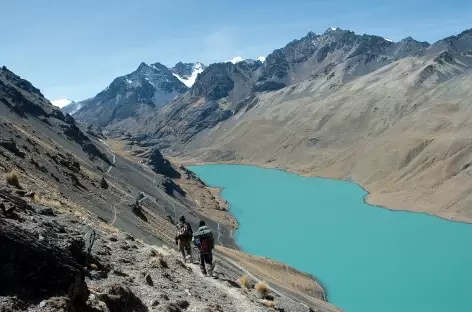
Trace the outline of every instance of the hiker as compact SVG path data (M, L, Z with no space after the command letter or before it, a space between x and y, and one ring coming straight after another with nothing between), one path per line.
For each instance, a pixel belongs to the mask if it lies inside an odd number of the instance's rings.
M209 227L204 224L206 223L202 220L199 224L199 228L197 232L194 233L193 238L194 243L198 246L200 253L200 264L201 272L205 275L207 275L207 272L205 264L209 265L208 272L208 276L213 277L213 268L214 270L212 251L214 248L214 240L213 235Z
M189 257L190 263L192 263L193 262L191 250L191 242L193 234L191 226L188 222L186 222L184 215L179 218L180 223L179 221L177 236L175 237L175 241L181 251L184 263L186 263L186 258L185 251Z

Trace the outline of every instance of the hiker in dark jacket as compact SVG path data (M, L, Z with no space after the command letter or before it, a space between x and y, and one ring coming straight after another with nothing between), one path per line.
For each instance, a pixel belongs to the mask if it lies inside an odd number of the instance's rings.
M176 244L179 246L180 251L181 251L184 263L186 262L186 258L185 251L189 257L190 263L192 263L193 262L191 250L192 230L190 224L186 221L184 216L181 216L179 220L178 230L175 239Z
M207 272L205 264L209 265L208 270L208 276L212 277L214 268L213 261L212 251L215 245L213 235L209 227L205 225L205 221L200 221L198 231L194 233L193 238L194 243L198 246L200 253L200 267L203 274L207 276Z

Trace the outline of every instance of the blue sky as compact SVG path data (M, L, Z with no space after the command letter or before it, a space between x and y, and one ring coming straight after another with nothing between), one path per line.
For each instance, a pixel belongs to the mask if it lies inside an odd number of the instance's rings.
M237 56L252 58L265 55L310 31L321 34L329 27L338 27L364 33L379 35L397 41L410 35L418 40L433 42L472 27L472 0L441 1L411 0L384 1L380 0L296 0L289 1L271 0L240 0L236 1L218 0L8 0L0 0L2 35L0 41L0 65L5 65L16 73L29 80L50 99L66 98L80 100L93 96L107 86L114 78L131 72L143 61L149 63L160 62L170 67L179 61L189 62L200 61L206 64L218 61L225 61Z

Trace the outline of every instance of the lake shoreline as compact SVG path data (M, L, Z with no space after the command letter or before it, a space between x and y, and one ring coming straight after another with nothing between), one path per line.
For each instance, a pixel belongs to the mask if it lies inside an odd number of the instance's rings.
M364 203L371 206L378 208L384 209L393 212L405 212L426 215L448 221L458 223L472 224L472 220L459 218L460 219L454 219L446 217L441 215L423 211L411 210L405 208L401 209L395 208L390 208L381 204L374 203L368 199L371 194L368 190L355 180L349 179L340 179L329 177L306 174L296 170L290 169L286 167L274 166L252 162L241 161L239 162L227 161L209 162L205 162L189 160L180 160L179 158L179 163L186 167L189 166L216 165L231 165L252 166L257 167L262 169L277 170L296 175L303 177L324 179L348 182L353 183L359 186L366 194L363 198Z
M362 280L362 271L345 271L350 266L363 268L370 261L361 255L371 255L390 258L400 256L398 266L395 265L382 269L380 264L385 262L371 263L368 267L371 273L383 270L391 276L382 283L376 292L391 289L384 294L395 294L388 281L411 279L412 285L417 284L419 288L425 279L423 267L425 259L429 259L442 249L456 241L453 237L470 237L465 227L468 223L449 219L422 212L392 209L382 206L369 204L367 200L369 192L356 182L343 179L335 179L302 175L282 168L272 168L262 167L255 164L248 165L239 163L203 163L199 162L192 164L186 162L185 166L195 166L188 169L198 176L209 186L221 185L220 190L230 189L227 194L220 194L229 204L231 208L228 212L236 216L245 229L243 234L239 232L239 238L236 244L240 247L245 246L244 251L258 255L264 255L274 259L278 259L299 270L314 280L324 289L327 302L345 307L350 307L339 300L340 293L344 295L343 300L347 298L346 294L353 292L348 276L356 276L353 280ZM287 222L293 223L298 221L288 215L284 216L286 211L284 207L293 203L298 207L302 207L310 202L316 206L318 198L324 204L318 211L329 215L312 215L308 213L305 222L301 221L305 228L315 226L318 232L313 232L314 237L323 238L323 233L329 237L335 237L336 245L340 253L336 252L329 245L323 244L318 240L317 248L321 248L316 253L299 250L289 257L267 245L260 239L255 239L259 233L271 233ZM266 207L278 208L276 215L284 220L273 220L272 228L268 223L264 226L256 225L250 220L257 220L273 210ZM449 263L439 274L450 278L459 272L468 272L469 270L462 266L455 268L454 260L440 263ZM387 234L384 247L375 252L370 249L371 244L369 238L374 236L368 233ZM469 255L463 254L463 248L456 243L454 251L448 247L444 250L450 250L450 259L468 259ZM348 231L349 235L344 239L339 240L334 233L329 234L330 230L340 226ZM331 197L341 193L348 189L358 195L354 197L346 197L344 201ZM408 271L411 265L420 266L417 274L403 276L393 272L400 270L403 274ZM310 184L320 193L316 199L303 198L306 194L310 194ZM358 221L368 220L371 215L375 218L368 222L363 229L359 229L353 221L360 218ZM358 242L366 242L360 248L365 251L356 253L358 249L352 249L351 240ZM266 187L259 190L258 186L265 181L278 181L279 178L289 184L267 183ZM268 197L272 198L272 204L256 209L259 202L266 202ZM372 303L376 299L366 299L358 302L356 306ZM283 195L283 191L292 187L299 191ZM436 307L440 307L449 301L438 299ZM389 214L389 212L413 212L415 216L408 214ZM342 260L344 254L352 255L348 263ZM408 255L413 251L411 261L401 255ZM411 301L415 305L428 303L421 301ZM316 278L317 272L321 272L320 277L323 284ZM296 258L297 256L310 257L316 254L316 258ZM376 279L379 275L375 273L370 278ZM458 228L451 223L463 224ZM459 295L460 300L455 302L463 302L463 296ZM413 246L425 246L427 249L418 248ZM237 166L254 168L241 169ZM399 297L406 290L398 292ZM304 188L299 182L309 186ZM461 233L460 235L450 236L454 233ZM331 253L323 255L323 250ZM440 253L442 258L448 253ZM442 286L435 289L443 291ZM369 289L358 288L364 292ZM362 293L357 295L358 299L362 297ZM328 198L322 199L324 193ZM273 171L281 171L283 175ZM305 263L299 259L307 259ZM433 265L437 268L439 262ZM232 165L227 168L223 165ZM312 183L310 178L315 178ZM254 209L243 209L250 207ZM328 295L328 286L330 291Z
M220 187L208 184L208 182L204 181L198 174L192 171L188 166L202 166L203 164L199 164L179 163L183 166L188 170L194 173L204 184L206 188L210 188L214 189L218 191L217 195L223 200L227 202L228 208L226 212L232 216L237 221L237 225L233 229L231 233L231 238L240 251L245 252L238 243L236 239L233 234L239 230L240 224L238 219L231 212L231 203L225 200L220 194L226 189L224 187ZM327 290L323 283L312 274L304 271L299 271L311 279L320 286L323 291L323 300L329 303L329 298ZM280 169L263 168L261 169L278 170L284 171L286 170ZM213 163L210 165L226 165L223 163ZM256 254L253 256L264 257L266 256ZM285 264L289 267L298 270L287 264ZM240 165L244 166L244 164L234 164L236 165ZM260 166L254 165L252 165L258 167ZM296 174L295 172L291 174ZM204 164L208 165L208 163Z

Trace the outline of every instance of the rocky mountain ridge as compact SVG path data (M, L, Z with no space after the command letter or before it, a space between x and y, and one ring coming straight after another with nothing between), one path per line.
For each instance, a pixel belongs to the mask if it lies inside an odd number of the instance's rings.
M162 108L158 114L145 119L143 127L136 129L136 138L147 144L163 148L164 152L188 162L224 162L256 164L262 166L282 168L304 174L357 181L370 192L369 202L395 209L417 211L435 214L445 218L471 222L472 218L468 165L470 157L467 133L470 129L468 100L471 94L470 81L472 77L472 44L471 29L431 44L407 38L395 43L378 36L359 35L340 29L330 29L321 35L309 34L270 54L261 66L242 73L233 65L208 67L190 91ZM205 74L213 72L218 79L205 78Z
M139 119L140 115L145 115L155 111L177 96L184 93L188 90L187 86L176 77L170 69L159 63L149 65L143 62L139 66L135 71L127 75L116 78L108 87L93 98L80 102L81 108L79 111L75 112L74 117L80 120L88 120L88 123L98 126L103 127L111 123L117 124L125 126L129 119Z

